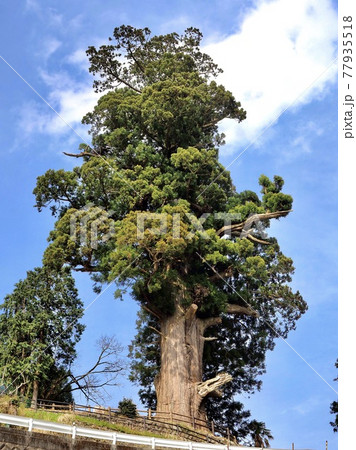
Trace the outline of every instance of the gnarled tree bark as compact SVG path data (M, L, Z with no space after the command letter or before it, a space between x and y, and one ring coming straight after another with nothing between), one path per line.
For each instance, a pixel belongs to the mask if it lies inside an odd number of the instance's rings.
M174 314L160 319L160 331L161 367L159 375L155 378L155 384L157 399L157 412L169 415L173 413L189 417L193 426L193 418L205 420L206 416L204 405L204 399L208 396L221 396L221 387L232 380L231 375L224 373L218 374L212 379L203 381L203 354L205 341L215 339L204 337L204 333L207 328L221 323L222 317L199 318L197 315L198 307L194 302L186 311L181 307L177 300L176 308ZM248 315L259 318L259 313L248 305L244 306L233 304L228 304L226 310L227 314L240 315Z
M205 319L198 318L196 314L198 306L193 303L185 312L179 305L172 316L162 319L160 324L161 340L161 370L155 381L155 385L157 397L157 411L168 414L172 413L184 415L191 418L191 422L193 426L193 418L205 420L206 416L203 401L206 396L210 394L223 384L231 380L231 378L218 376L219 382L213 380L210 389L203 392L202 387L206 382L202 382L203 372L203 353L205 340L204 331L209 327L221 323L221 318L217 317Z

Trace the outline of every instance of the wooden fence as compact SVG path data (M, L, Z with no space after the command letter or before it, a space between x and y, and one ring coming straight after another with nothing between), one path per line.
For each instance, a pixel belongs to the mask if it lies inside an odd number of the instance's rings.
M68 403L39 399L35 408L52 412L70 413L97 418L103 420L128 426L133 429L140 430L149 431L160 434L178 436L183 439L204 442L224 444L234 442L231 438L229 430L218 426L211 422L174 413L160 413L150 409L137 411L137 417L131 418L121 415L119 409L101 406L83 405L75 403Z

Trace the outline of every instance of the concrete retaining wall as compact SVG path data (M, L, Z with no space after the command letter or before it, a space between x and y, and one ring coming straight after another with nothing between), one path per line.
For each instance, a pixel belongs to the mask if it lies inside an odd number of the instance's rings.
M46 434L37 432L30 432L16 428L9 428L0 426L0 450L53 450L112 450L114 447L110 444L81 438L77 438L73 443L71 439L66 436ZM117 445L116 450L137 450L137 447Z

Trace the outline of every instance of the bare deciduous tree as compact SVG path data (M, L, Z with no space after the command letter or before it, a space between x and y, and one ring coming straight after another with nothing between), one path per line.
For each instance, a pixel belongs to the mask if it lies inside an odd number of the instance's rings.
M94 365L84 373L77 375L71 372L68 375L68 383L63 387L62 392L69 392L80 391L85 397L87 401L92 401L97 404L101 402L109 396L105 388L111 386L116 386L120 385L119 376L124 374L127 364L122 358L123 346L117 340L115 336L103 336L96 342L99 349L99 353Z

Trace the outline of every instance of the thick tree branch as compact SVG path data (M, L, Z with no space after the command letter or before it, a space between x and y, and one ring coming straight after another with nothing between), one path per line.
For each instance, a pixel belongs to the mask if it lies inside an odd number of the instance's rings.
M201 319L201 324L202 334L208 328L212 326L221 324L222 320L222 318L220 317L212 317L205 319Z
M251 234L247 234L245 237L250 240L261 244L270 245L271 243L267 241L261 240L257 238Z
M252 307L245 307L238 305L233 304L229 304L228 303L226 312L230 314L241 315L248 315L254 317L259 317L259 313L251 308Z
M93 153L82 151L84 152L78 153L80 154L75 154L71 153L63 152L64 155L77 158L87 156L101 156L98 154Z

